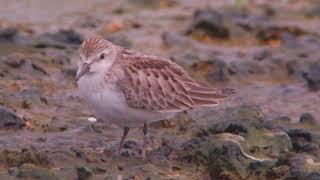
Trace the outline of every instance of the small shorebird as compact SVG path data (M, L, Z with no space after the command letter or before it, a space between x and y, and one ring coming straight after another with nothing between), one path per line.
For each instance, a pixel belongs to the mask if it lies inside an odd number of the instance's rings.
M143 127L143 149L142 156L145 157L145 152L148 128L148 124L154 122L169 118L173 116L178 112L192 108L204 106L214 106L218 104L218 101L226 97L220 90L200 84L194 80L178 65L168 59L132 50L125 49L99 37L93 36L82 43L80 47L80 59L77 72L76 81L82 97L92 106L96 113L97 117L111 122L119 126L124 128L124 132L116 152L120 153L122 147L130 128L135 127Z

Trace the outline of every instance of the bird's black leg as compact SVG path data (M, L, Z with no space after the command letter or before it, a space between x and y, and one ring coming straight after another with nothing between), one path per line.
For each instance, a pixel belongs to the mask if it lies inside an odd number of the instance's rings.
M148 142L148 124L146 123L144 123L143 132L144 136L143 137L143 142L142 157L145 161L146 159L146 153Z
M125 140L126 136L128 135L129 129L128 127L124 127L123 135L119 144L117 151L118 155L120 155L121 150Z

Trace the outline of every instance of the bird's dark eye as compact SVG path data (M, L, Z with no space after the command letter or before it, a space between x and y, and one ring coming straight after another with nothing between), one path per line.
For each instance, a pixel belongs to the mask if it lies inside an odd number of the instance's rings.
M101 60L105 58L105 54L103 52L100 56L100 58Z

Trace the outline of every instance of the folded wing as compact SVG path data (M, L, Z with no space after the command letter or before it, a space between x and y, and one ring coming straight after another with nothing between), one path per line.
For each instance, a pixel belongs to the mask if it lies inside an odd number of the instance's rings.
M129 106L136 108L158 111L166 111L171 112L184 110L200 106L212 106L217 105L219 100L227 97L221 91L207 86L201 85L190 78L186 72L178 65L168 60L149 55L137 55L127 52L123 58L127 60L122 60L121 67L124 75L119 82L119 86L124 95Z

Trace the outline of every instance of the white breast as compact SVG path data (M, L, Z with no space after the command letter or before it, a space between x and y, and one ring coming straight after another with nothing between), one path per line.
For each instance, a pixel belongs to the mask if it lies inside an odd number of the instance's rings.
M172 116L176 113L163 113L133 108L129 107L126 102L123 94L117 90L114 84L108 83L103 79L96 74L88 75L84 75L78 82L78 87L81 95L94 109L98 118L106 120L116 124L120 126L135 127L143 126L143 122L153 122L158 121Z
M121 108L122 110L125 106L125 100L123 96L118 92L116 91L114 87L110 85L105 83L104 80L99 78L99 76L95 75L85 75L78 81L78 85L80 93L80 94L95 110L98 114L99 116L103 116L107 115L109 116L113 116L113 114L118 113Z

